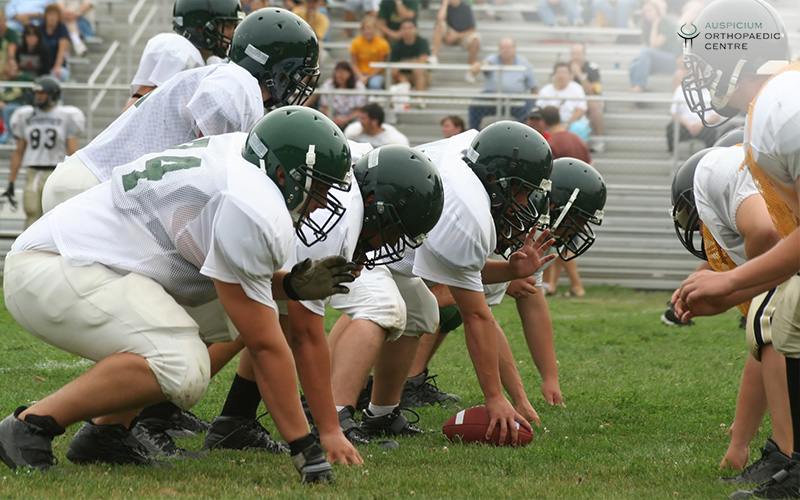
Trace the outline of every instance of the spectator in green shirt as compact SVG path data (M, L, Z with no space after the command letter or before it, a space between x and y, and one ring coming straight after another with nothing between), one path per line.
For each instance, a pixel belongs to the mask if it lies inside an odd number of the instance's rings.
M4 131L0 136L0 143L7 143L7 132L11 116L16 109L24 105L32 104L32 95L29 89L25 89L20 87L0 87L0 116L5 127ZM16 59L8 59L0 72L0 79L7 81L31 82L36 81L34 77L26 73L20 73Z
M401 38L400 27L403 20L410 19L416 21L419 11L419 0L381 0L378 13L378 22L379 28L383 36L390 42L397 41Z
M8 27L6 15L4 11L0 10L0 65L9 59L15 60L17 48L19 44L19 36L16 31Z
M404 19L401 24L399 30L401 38L391 46L390 62L399 62L427 63L430 55L430 44L426 38L419 36L416 22L412 19ZM408 82L416 91L425 91L430 81L430 70L421 68L407 69L392 68L392 77L395 82Z

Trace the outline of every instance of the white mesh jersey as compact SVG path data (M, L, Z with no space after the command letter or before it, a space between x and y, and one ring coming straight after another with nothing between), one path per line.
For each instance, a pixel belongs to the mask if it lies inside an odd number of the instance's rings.
M30 105L26 105L16 110L12 115L9 126L14 136L26 141L26 147L24 151L21 163L22 167L33 166L54 167L67 156L66 138L76 138L83 132L85 125L85 115L81 110L73 106L58 105L47 111L36 108Z
M699 217L714 237L715 241L725 250L738 267L746 261L744 239L737 228L736 217L741 203L748 197L759 194L748 169L742 166L744 161L744 152L741 146L715 149L706 154L697 165L694 178L694 195Z
M772 78L763 88L752 109L752 128L745 127L746 135L745 144L751 148L754 160L767 173L783 185L792 189L796 180L800 177L800 142L797 137L800 132L800 99L797 95L797 90L800 86L800 71L785 71ZM797 200L792 203L796 209Z
M76 153L79 157L101 182L108 180L113 168L133 161L145 154L162 151L172 146L192 141L202 135L206 136L237 132L248 132L263 115L263 104L261 90L257 80L247 71L233 62L189 70L180 73L139 100L87 145Z
M409 264L413 262L412 274L429 281L480 292L484 291L481 272L490 253L494 251L496 246L495 226L490 211L489 197L479 179L462 159L477 133L474 129L455 136L415 148L429 157L441 175L444 191L444 205L441 217L422 245L413 251L407 250L403 260L390 266L399 273L409 275Z
M188 39L176 33L161 33L149 39L143 51L137 71L131 83L131 94L135 93L141 86L161 86L174 75L182 71L207 65L200 52Z
M251 299L275 308L271 287L271 277L284 263L291 249L294 232L291 218L279 189L261 170L240 156L247 134L236 133L205 138L159 153L153 153L115 169L110 180L71 199L45 215L15 241L11 253L26 250L39 250L60 253L71 265L80 266L98 263L122 273L133 272L153 278L182 305L196 306L216 298L212 279L240 284Z
M302 243L299 239L295 238L294 249L283 269L289 270L294 264L307 258L318 259L334 255L341 255L349 261L353 258L363 224L364 210L363 199L357 183L353 179L348 192L333 190L329 193L337 198L345 208L345 213L341 220L334 226L325 239L316 243L309 247ZM372 145L349 141L352 162L356 163L362 156L372 149ZM330 299L299 302L310 311L320 316L324 315L326 302ZM327 216L328 212L324 211L315 211L311 213L310 218L321 224L325 222L323 215ZM309 239L313 239L311 232L305 226L303 230Z

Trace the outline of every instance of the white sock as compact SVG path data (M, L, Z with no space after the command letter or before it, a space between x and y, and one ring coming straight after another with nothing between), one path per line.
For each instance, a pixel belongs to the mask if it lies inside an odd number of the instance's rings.
M372 415L377 417L386 415L391 413L398 405L380 406L374 405L370 402L368 409Z
M345 406L336 406L337 413L345 408Z

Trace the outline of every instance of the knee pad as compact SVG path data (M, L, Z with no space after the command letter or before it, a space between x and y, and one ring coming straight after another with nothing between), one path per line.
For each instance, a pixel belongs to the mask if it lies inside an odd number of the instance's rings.
M439 333L446 334L454 330L463 324L463 319L458 308L454 305L439 309L440 321Z

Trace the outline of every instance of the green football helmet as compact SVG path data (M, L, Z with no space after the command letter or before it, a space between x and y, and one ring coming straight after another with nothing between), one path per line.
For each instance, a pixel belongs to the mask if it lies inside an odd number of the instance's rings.
M325 115L311 108L296 106L288 106L271 112L260 119L249 132L242 154L245 159L262 169L279 187L294 221L298 237L307 247L322 240L341 218L345 208L329 190L334 189L345 191L349 190L351 158L349 145L340 129ZM316 217L312 220L308 217L312 200L321 207L316 211L328 211L327 217ZM304 225L314 234L306 235L307 231L301 231ZM283 179L278 172L279 168L283 171Z
M270 92L271 98L265 102L265 107L289 105L301 105L310 97L316 87L319 76L319 44L312 28L301 18L288 10L277 8L263 8L249 14L235 30L229 53L230 60L246 69Z
M198 49L211 51L217 57L226 58L231 41L231 37L224 35L224 22L233 22L237 24L243 20L245 16L239 0L176 0L173 9L173 30L186 38Z
M497 233L497 252L502 255L509 255L524 244L525 235L536 223L539 215L528 199L530 194L537 191L546 192L550 190L550 174L552 170L552 153L546 140L536 131L524 124L511 121L499 121L484 128L474 139L464 159L481 181L489 196Z
M354 166L354 176L365 204L363 221L356 261L370 268L402 259L406 247L417 248L440 219L443 207L444 195L442 181L435 166L425 155L409 147L400 145L387 145L372 150L361 158ZM374 242L376 236L380 236L379 243Z
M550 209L551 235L555 241L554 245L560 257L566 261L577 257L589 249L597 238L590 224L598 225L602 223L607 194L605 181L597 170L583 161L574 158L564 157L553 161L553 171L551 176L552 186L549 197Z
M699 217L695 202L693 182L696 168L704 156L716 148L706 148L696 153L686 160L675 173L671 188L671 197L672 205L671 214L676 234L683 245L692 255L707 261L703 240Z

